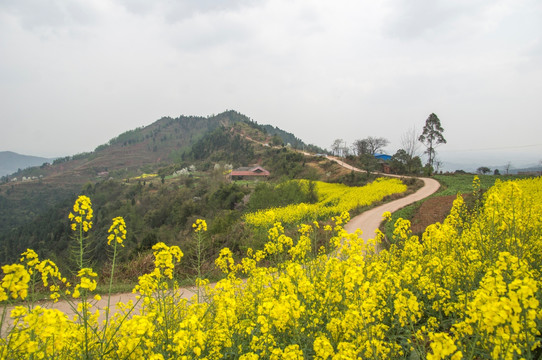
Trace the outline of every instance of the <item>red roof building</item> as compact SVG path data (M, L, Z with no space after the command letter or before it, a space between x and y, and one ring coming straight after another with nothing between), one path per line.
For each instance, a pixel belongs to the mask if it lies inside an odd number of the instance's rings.
M242 167L235 169L229 174L229 178L233 180L252 179L267 178L270 174L270 172L260 166L255 166L253 167Z

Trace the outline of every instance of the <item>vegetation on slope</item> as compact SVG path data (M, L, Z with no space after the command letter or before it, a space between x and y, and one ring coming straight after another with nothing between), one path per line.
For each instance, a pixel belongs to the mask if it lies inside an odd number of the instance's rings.
M65 292L77 316L73 319L56 310L41 308L30 301L13 309L10 320L16 324L0 342L2 358L138 358L161 359L171 358L244 359L348 359L363 358L386 359L539 359L541 355L542 302L542 178L498 183L470 210L459 196L444 223L431 224L421 240L409 233L409 221L398 222L395 233L405 246L374 253L374 243L367 246L356 234L347 234L340 225L349 219L347 214L334 218L334 226L324 226L326 245L315 252L313 244L321 233L319 224L299 224L299 233L289 237L279 223L268 230L269 240L261 250L248 249L242 261L235 261L229 248L222 249L215 263L227 276L211 288L205 279L199 279L195 296L188 300L181 298L178 283L173 276L175 266L185 260L179 247L158 243L153 247L154 263L149 273L141 277L133 290L139 295L137 303L121 304L116 314L94 307L99 298L93 298L97 274L86 268L79 270L74 291ZM0 290L0 300L32 298L33 285L40 285L40 275L54 284L49 290L55 299L67 285L52 263L40 260L28 250L19 262L3 268L4 276ZM109 239L116 250L126 237L121 221L111 225ZM193 224L196 239L207 237L207 225L202 219ZM105 326L97 319L105 312ZM82 227L81 218L75 229Z

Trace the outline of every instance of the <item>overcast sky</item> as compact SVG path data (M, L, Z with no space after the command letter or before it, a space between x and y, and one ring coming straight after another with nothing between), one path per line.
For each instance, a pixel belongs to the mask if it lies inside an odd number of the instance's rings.
M148 125L163 116L196 115L207 116L232 108L260 123L277 126L313 144L330 149L334 139L341 138L348 144L368 136L387 137L391 143L385 150L392 155L400 146L401 136L415 125L420 132L429 114L434 113L440 118L448 144L439 147L436 155L446 162L464 159L483 162L496 155L494 166L507 161L536 163L542 159L542 2L538 0L387 0L383 1L275 0L0 0L0 149L31 155L51 157L90 151L126 130Z

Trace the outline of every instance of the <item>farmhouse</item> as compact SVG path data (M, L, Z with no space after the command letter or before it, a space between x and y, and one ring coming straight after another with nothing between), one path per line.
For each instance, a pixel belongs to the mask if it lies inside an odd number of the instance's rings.
M381 169L382 172L387 174L391 173L391 169L388 163L387 162L391 160L392 156L385 154L375 153L374 156L378 161L380 163Z
M259 165L251 167L242 167L235 169L231 171L228 176L232 180L245 180L266 179L271 173Z

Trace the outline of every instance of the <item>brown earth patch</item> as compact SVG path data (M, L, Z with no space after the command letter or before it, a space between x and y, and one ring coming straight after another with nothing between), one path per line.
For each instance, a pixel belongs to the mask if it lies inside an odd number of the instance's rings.
M438 222L442 223L451 210L454 200L456 199L456 195L448 195L450 196L433 197L423 202L414 215L411 220L411 229L413 234L420 235L425 231L426 227L434 223Z

